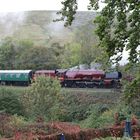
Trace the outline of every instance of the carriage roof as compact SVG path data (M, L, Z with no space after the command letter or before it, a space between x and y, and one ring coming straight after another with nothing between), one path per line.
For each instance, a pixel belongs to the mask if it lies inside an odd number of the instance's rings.
M0 74L3 73L12 74L10 73L14 74L12 73L18 73L19 74L23 73L27 74L31 72L33 70L0 70Z

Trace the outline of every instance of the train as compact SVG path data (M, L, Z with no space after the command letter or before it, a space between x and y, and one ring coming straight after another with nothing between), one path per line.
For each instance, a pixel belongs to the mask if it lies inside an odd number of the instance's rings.
M36 77L41 76L56 78L59 80L62 87L79 88L112 88L121 87L121 83L122 73L117 71L110 72L106 72L102 70L88 69L56 69L54 70L35 70L37 71L29 70L0 70L0 84L3 85L15 85L26 86L30 85L32 81L35 81Z
M68 70L59 70L55 72L58 78L61 82L62 87L84 88L116 88L121 87L121 83L122 73L120 72L115 71L113 72L105 72L102 70L85 69L81 70L77 69L71 70L72 69Z
M23 86L21 85L28 86L30 83L31 85L31 81L33 76L33 71L31 70L0 70L0 84L3 85L19 85Z

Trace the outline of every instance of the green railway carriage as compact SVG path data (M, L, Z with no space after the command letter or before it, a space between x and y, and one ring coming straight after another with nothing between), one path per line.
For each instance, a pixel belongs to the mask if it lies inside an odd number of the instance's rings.
M4 85L27 85L31 82L32 76L32 70L0 70L0 83Z

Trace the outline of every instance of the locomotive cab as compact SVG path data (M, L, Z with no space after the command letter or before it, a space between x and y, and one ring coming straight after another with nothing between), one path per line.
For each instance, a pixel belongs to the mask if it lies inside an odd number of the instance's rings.
M121 87L121 85L120 81L122 77L122 73L120 72L106 72L105 74L105 78L104 82L106 87L110 87L115 88Z

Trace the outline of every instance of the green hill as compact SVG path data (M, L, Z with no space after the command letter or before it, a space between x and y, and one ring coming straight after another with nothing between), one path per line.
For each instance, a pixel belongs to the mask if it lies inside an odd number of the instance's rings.
M35 44L36 45L40 45L47 46L53 43L54 42L58 42L61 44L69 43L73 41L75 38L75 31L82 26L87 24L89 27L89 21L91 27L94 28L94 25L90 21L95 18L96 14L97 13L91 12L77 12L76 16L76 20L73 23L71 27L65 28L63 22L54 22L52 21L58 17L56 14L57 11L26 11L28 12L10 13L0 14L0 39L2 39L8 36L10 36L14 38L16 40L20 40L27 39L32 40Z

